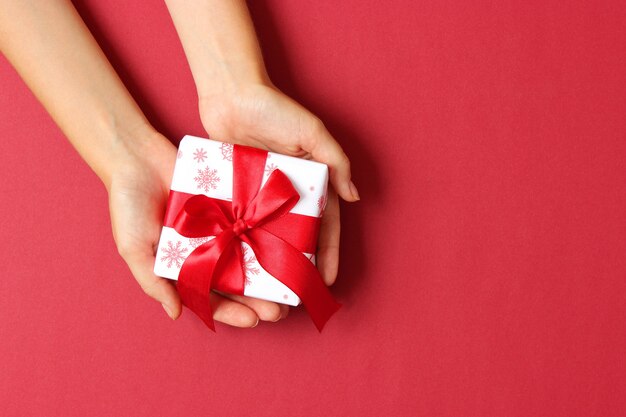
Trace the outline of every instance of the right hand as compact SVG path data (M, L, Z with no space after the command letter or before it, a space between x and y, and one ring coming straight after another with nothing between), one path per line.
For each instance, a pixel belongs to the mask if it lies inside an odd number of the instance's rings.
M153 272L156 248L158 244L173 171L177 153L176 149L163 135L153 132L144 137L134 137L124 143L116 153L114 165L107 188L109 196L109 204L114 238L119 252L144 292L162 305L169 317L176 320L182 312L182 303L173 281L156 276ZM246 297L234 296L227 297L211 292L210 300L215 320L235 327L254 327L260 320L275 321L287 315L288 307Z

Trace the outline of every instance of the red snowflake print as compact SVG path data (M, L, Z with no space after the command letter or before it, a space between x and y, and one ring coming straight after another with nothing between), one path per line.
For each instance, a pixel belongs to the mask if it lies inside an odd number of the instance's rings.
M188 249L181 246L183 242L177 241L175 247L172 241L168 241L168 247L163 249L163 255L161 259L162 262L167 262L167 268L171 268L174 263L178 268L180 268L185 258L185 255Z
M317 204L319 213L319 215L322 215L324 211L326 205L327 199L326 193L318 198Z
M207 152L202 148L198 149L196 149L194 153L194 160L195 160L199 163L200 163L204 162L207 157Z
M201 237L199 238L190 238L189 241L190 246L194 248L194 249L203 244L209 240L209 237Z
M202 170L198 169L198 175L193 179L196 181L198 189L203 189L206 193L211 189L217 189L217 184L220 180L216 169L211 169L207 166Z
M177 159L181 159L183 156L183 154L181 150L179 150L177 154Z
M222 143L220 146L221 153L224 160L232 161L233 149L233 144L226 143Z
M265 167L265 175L267 175L269 177L273 171L277 169L277 167L275 164L271 163Z
M255 255L251 253L250 249L248 247L242 246L243 260L243 266L245 277L246 283L245 281L245 286L250 285L251 281L250 275L257 275L260 273L260 269L256 265L257 261Z

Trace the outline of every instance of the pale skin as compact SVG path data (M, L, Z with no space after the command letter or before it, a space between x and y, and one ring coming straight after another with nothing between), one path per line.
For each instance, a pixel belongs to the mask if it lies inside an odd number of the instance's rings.
M119 252L145 293L160 303L170 318L177 319L183 310L174 282L155 276L152 270L177 149L151 126L117 75L69 0L0 0L0 50L12 64L82 157L102 181L108 192L113 235ZM241 0L167 0L166 4L176 27L193 75L198 93L200 117L205 128L213 139L259 147L286 154L313 159L328 164L332 184L321 228L317 255L319 271L328 286L336 280L339 258L339 197L352 203L360 198L351 178L349 159L318 117L277 89L269 79L246 3ZM288 306L241 296L210 293L215 320L235 327L255 327L259 321L277 321L287 316Z

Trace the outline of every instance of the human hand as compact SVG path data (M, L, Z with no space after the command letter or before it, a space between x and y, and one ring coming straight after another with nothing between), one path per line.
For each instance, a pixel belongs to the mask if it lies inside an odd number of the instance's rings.
M169 316L174 320L180 316L182 309L181 301L173 281L156 276L153 272L156 248L158 244L173 171L177 153L176 149L166 138L155 132L143 134L126 141L120 141L120 148L116 153L110 181L107 185L111 218L114 238L120 254L145 293L161 303ZM215 320L237 327L254 327L260 319L274 321L287 314L288 307L240 296L225 296L212 292L210 298Z
M340 226L337 192L345 201L357 201L359 197L357 190L351 180L350 163L342 149L318 118L298 103L281 92L267 81L225 90L224 86L233 84L224 83L220 92L201 96L199 107L202 123L211 137L218 140L252 146L294 156L315 160L327 164L330 170L330 183L327 206L322 219L317 256L318 268L327 285L334 283L338 271Z

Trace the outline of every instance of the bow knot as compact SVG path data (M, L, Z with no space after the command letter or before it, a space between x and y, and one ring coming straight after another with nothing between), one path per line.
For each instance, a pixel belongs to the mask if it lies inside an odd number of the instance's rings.
M250 228L243 218L239 218L233 225L232 229L234 233L236 236L240 236L241 234L246 233L244 232Z

